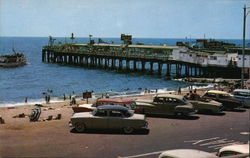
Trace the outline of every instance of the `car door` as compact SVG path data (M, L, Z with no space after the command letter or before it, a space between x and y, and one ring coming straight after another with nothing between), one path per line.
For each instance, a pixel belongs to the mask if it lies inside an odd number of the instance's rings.
M165 97L157 97L157 99L154 99L153 105L155 105L154 109L153 107L152 109L152 113L157 114L166 114L165 109L165 99L166 101Z
M108 128L108 111L106 110L98 110L93 117L91 123L91 128L96 129L104 129Z
M119 129L124 127L124 120L123 122L124 118L122 111L116 110L110 110L108 120L108 128L111 129Z
M175 108L177 104L176 103L176 99L174 98L166 98L166 102L165 106L167 114L171 114L170 115L175 113Z

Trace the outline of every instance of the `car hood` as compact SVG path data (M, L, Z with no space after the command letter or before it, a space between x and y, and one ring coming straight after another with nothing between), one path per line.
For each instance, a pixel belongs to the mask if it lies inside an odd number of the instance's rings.
M139 100L135 100L135 102L146 103L152 103L154 101L151 99L137 99Z
M94 104L81 104L77 107L82 107L92 109L93 109L95 108L91 106Z
M128 118L132 119L141 120L145 120L145 115L141 114L135 114L132 116Z
M143 102L137 102L136 100L136 105L139 107L146 107L144 106L149 107L156 107L152 104L150 103L152 102L145 102L147 101Z
M203 101L202 99L202 101L190 100L188 101L194 105L203 104L214 106L222 106L222 103L212 100Z
M74 118L86 118L94 116L92 114L92 112L81 112L79 113L74 113L71 118L71 119Z

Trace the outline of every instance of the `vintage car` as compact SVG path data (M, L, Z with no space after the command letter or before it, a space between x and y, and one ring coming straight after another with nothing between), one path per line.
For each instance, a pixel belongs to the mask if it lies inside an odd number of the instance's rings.
M125 107L121 106L108 105L104 105L102 106L98 106L94 111L88 112L74 113L72 117L71 116L70 126L74 127L77 132L83 132L87 129L121 129L126 133L131 133L135 130L140 129L146 129L148 124L146 120L144 115L140 114L133 114L133 111L129 110Z
M247 108L250 108L250 90L244 89L236 89L231 93L233 96L233 97L238 99L242 101L243 106Z
M217 101L221 103L222 103L223 107L223 109L233 109L242 107L242 105L241 101L235 98L234 98L228 93L224 91L212 90L210 90L206 92L205 93L201 98L204 99L209 99Z
M245 157L249 157L249 144L242 144L240 145L231 145L223 147L218 151L217 156L222 157L234 155L244 155L244 154L247 156L242 156L242 158Z
M161 153L158 158L218 158L217 156L211 153L206 152L198 150L190 149L177 149L173 150L167 150Z
M222 112L223 108L222 103L212 100L208 99L200 99L196 100L188 100L189 102L193 104L194 108L199 112L205 112L214 113L218 113Z
M72 107L72 108L74 112L74 113L83 112L87 112L92 111L97 108L96 107L104 105L117 105L126 107L131 110L134 110L134 113L138 113L138 114L142 113L142 109L136 106L136 105L135 101L131 100L116 99L104 98L102 99L98 99L95 103L91 104L82 104L78 106Z
M136 104L137 106L142 108L144 114L152 114L171 115L181 115L186 116L191 115L195 113L195 109L194 109L192 104L187 101L182 95L165 94L161 94L153 97L153 99L136 100Z

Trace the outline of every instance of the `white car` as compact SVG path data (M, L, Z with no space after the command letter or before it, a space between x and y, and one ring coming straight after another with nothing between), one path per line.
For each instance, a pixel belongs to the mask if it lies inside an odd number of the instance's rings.
M74 129L78 132L83 132L87 129L121 129L126 133L131 133L135 130L140 129L147 129L148 124L144 115L140 114L134 114L132 111L125 107L112 105L104 105L102 106L98 106L94 111L88 112L86 112L74 113L72 117L71 116L70 126L76 128Z
M243 154L248 154L248 158L249 156L249 144L244 144L240 145L232 145L223 147L218 151L217 156L221 157L234 155Z
M158 158L218 158L217 156L211 153L206 152L198 150L190 149L177 149L173 150L168 150L161 153Z

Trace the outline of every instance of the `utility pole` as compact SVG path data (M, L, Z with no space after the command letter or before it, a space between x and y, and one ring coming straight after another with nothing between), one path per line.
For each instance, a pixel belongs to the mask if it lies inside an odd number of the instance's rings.
M245 34L246 30L245 32L246 28L246 18L250 11L246 12L246 10L250 8L250 7L246 7L246 5L244 5L243 11L244 9L243 18L243 36L242 51L242 65L241 80L241 88L244 88L244 77L245 61Z

